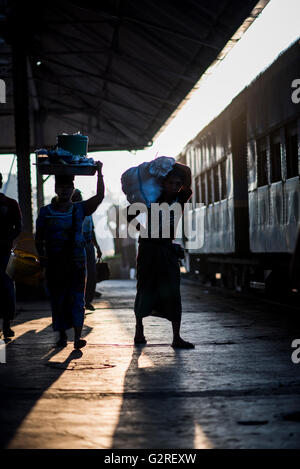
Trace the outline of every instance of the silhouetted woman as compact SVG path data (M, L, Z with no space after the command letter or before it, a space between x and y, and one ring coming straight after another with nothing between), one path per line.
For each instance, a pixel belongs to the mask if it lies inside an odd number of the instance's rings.
M146 344L143 328L143 318L150 315L162 317L172 321L173 338L172 347L177 348L194 348L194 345L182 339L180 335L181 316L180 271L178 253L173 243L176 232L174 217L169 217L170 233L168 237L163 237L163 220L159 221L159 237L154 239L150 220L152 208L147 208L148 221L148 239L140 236L137 260L137 292L135 301L136 331L134 340L136 344ZM162 194L156 203L166 203L170 208L174 202L178 202L182 214L185 204L192 195L191 186L191 172L188 166L176 163L171 171L162 181ZM135 216L129 216L128 221L132 220Z
M42 265L46 266L46 278L51 304L53 330L59 332L59 339L57 346L67 346L67 339L66 330L73 327L75 332L74 349L80 349L86 345L86 341L81 338L84 315L86 272L86 263L85 242L82 231L83 222L85 217L91 215L97 208L104 198L104 188L103 177L101 173L102 163L97 162L98 178L96 195L85 201L75 203L71 201L74 189L73 177L55 176L55 191L57 195L56 201L40 209L36 224L36 245Z

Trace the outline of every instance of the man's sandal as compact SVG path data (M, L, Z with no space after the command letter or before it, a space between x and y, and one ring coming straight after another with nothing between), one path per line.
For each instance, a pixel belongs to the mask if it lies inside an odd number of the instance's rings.
M86 347L87 341L83 339L79 339L79 340L74 341L74 349L77 350L78 350L84 347L85 345Z
M67 339L65 338L61 338L57 341L56 345L57 347L62 348L67 346Z
M4 338L8 338L13 337L15 336L15 332L10 328L6 329L3 329L3 332Z
M145 345L147 342L146 338L143 336L140 338L138 338L134 337L134 344L137 345Z
M180 341L176 342L177 341L173 342L171 346L175 349L193 349L195 348L194 344L191 343L183 340L181 339Z

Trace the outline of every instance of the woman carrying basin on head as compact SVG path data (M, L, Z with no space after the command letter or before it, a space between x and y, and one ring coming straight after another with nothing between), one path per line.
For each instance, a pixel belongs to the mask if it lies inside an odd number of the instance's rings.
M58 346L65 346L67 342L66 330L73 327L75 332L74 349L80 349L86 345L86 341L80 338L84 319L85 303L86 263L85 242L82 231L82 227L85 217L91 215L97 208L104 198L104 184L101 172L103 163L97 162L98 179L96 195L85 201L75 203L71 201L74 189L73 176L55 176L55 184L56 200L50 204L41 208L36 223L36 245L42 265L46 267L46 278L51 304L53 329L59 332Z

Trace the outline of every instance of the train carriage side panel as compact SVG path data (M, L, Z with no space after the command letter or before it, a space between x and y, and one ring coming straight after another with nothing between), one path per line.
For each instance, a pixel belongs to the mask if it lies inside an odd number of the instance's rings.
M300 105L292 101L292 83L295 78L300 77L300 46L298 41L286 51L247 88L248 150L248 176L250 239L250 248L252 252L261 253L291 253L294 248L298 224L300 220L299 213L299 127Z
M190 254L231 253L235 251L233 188L232 181L233 176L232 167L232 157L230 143L230 132L229 117L226 111L210 124L186 147L187 161L192 170L193 188L193 208L188 215L192 227L201 226L204 232L204 242L201 248L195 249L190 249ZM201 208L197 208L197 204L203 204Z

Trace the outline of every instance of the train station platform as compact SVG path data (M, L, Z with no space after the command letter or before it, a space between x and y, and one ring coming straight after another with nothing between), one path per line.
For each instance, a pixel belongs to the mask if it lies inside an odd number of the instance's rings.
M1 447L10 448L103 448L108 449L177 448L300 448L300 365L292 362L292 340L300 338L299 315L278 305L243 296L204 287L184 281L182 285L183 311L182 336L195 343L196 349L175 351L170 346L172 336L170 323L162 319L150 317L145 320L145 334L148 341L146 347L133 347L133 338L135 323L132 309L135 292L135 281L111 281L97 284L103 295L95 304L96 310L86 316L84 335L88 343L82 351L74 351L71 340L66 348L56 350L49 305L46 301L19 303L17 316L13 325L16 335L6 346L6 363L0 364L1 429L0 434Z

